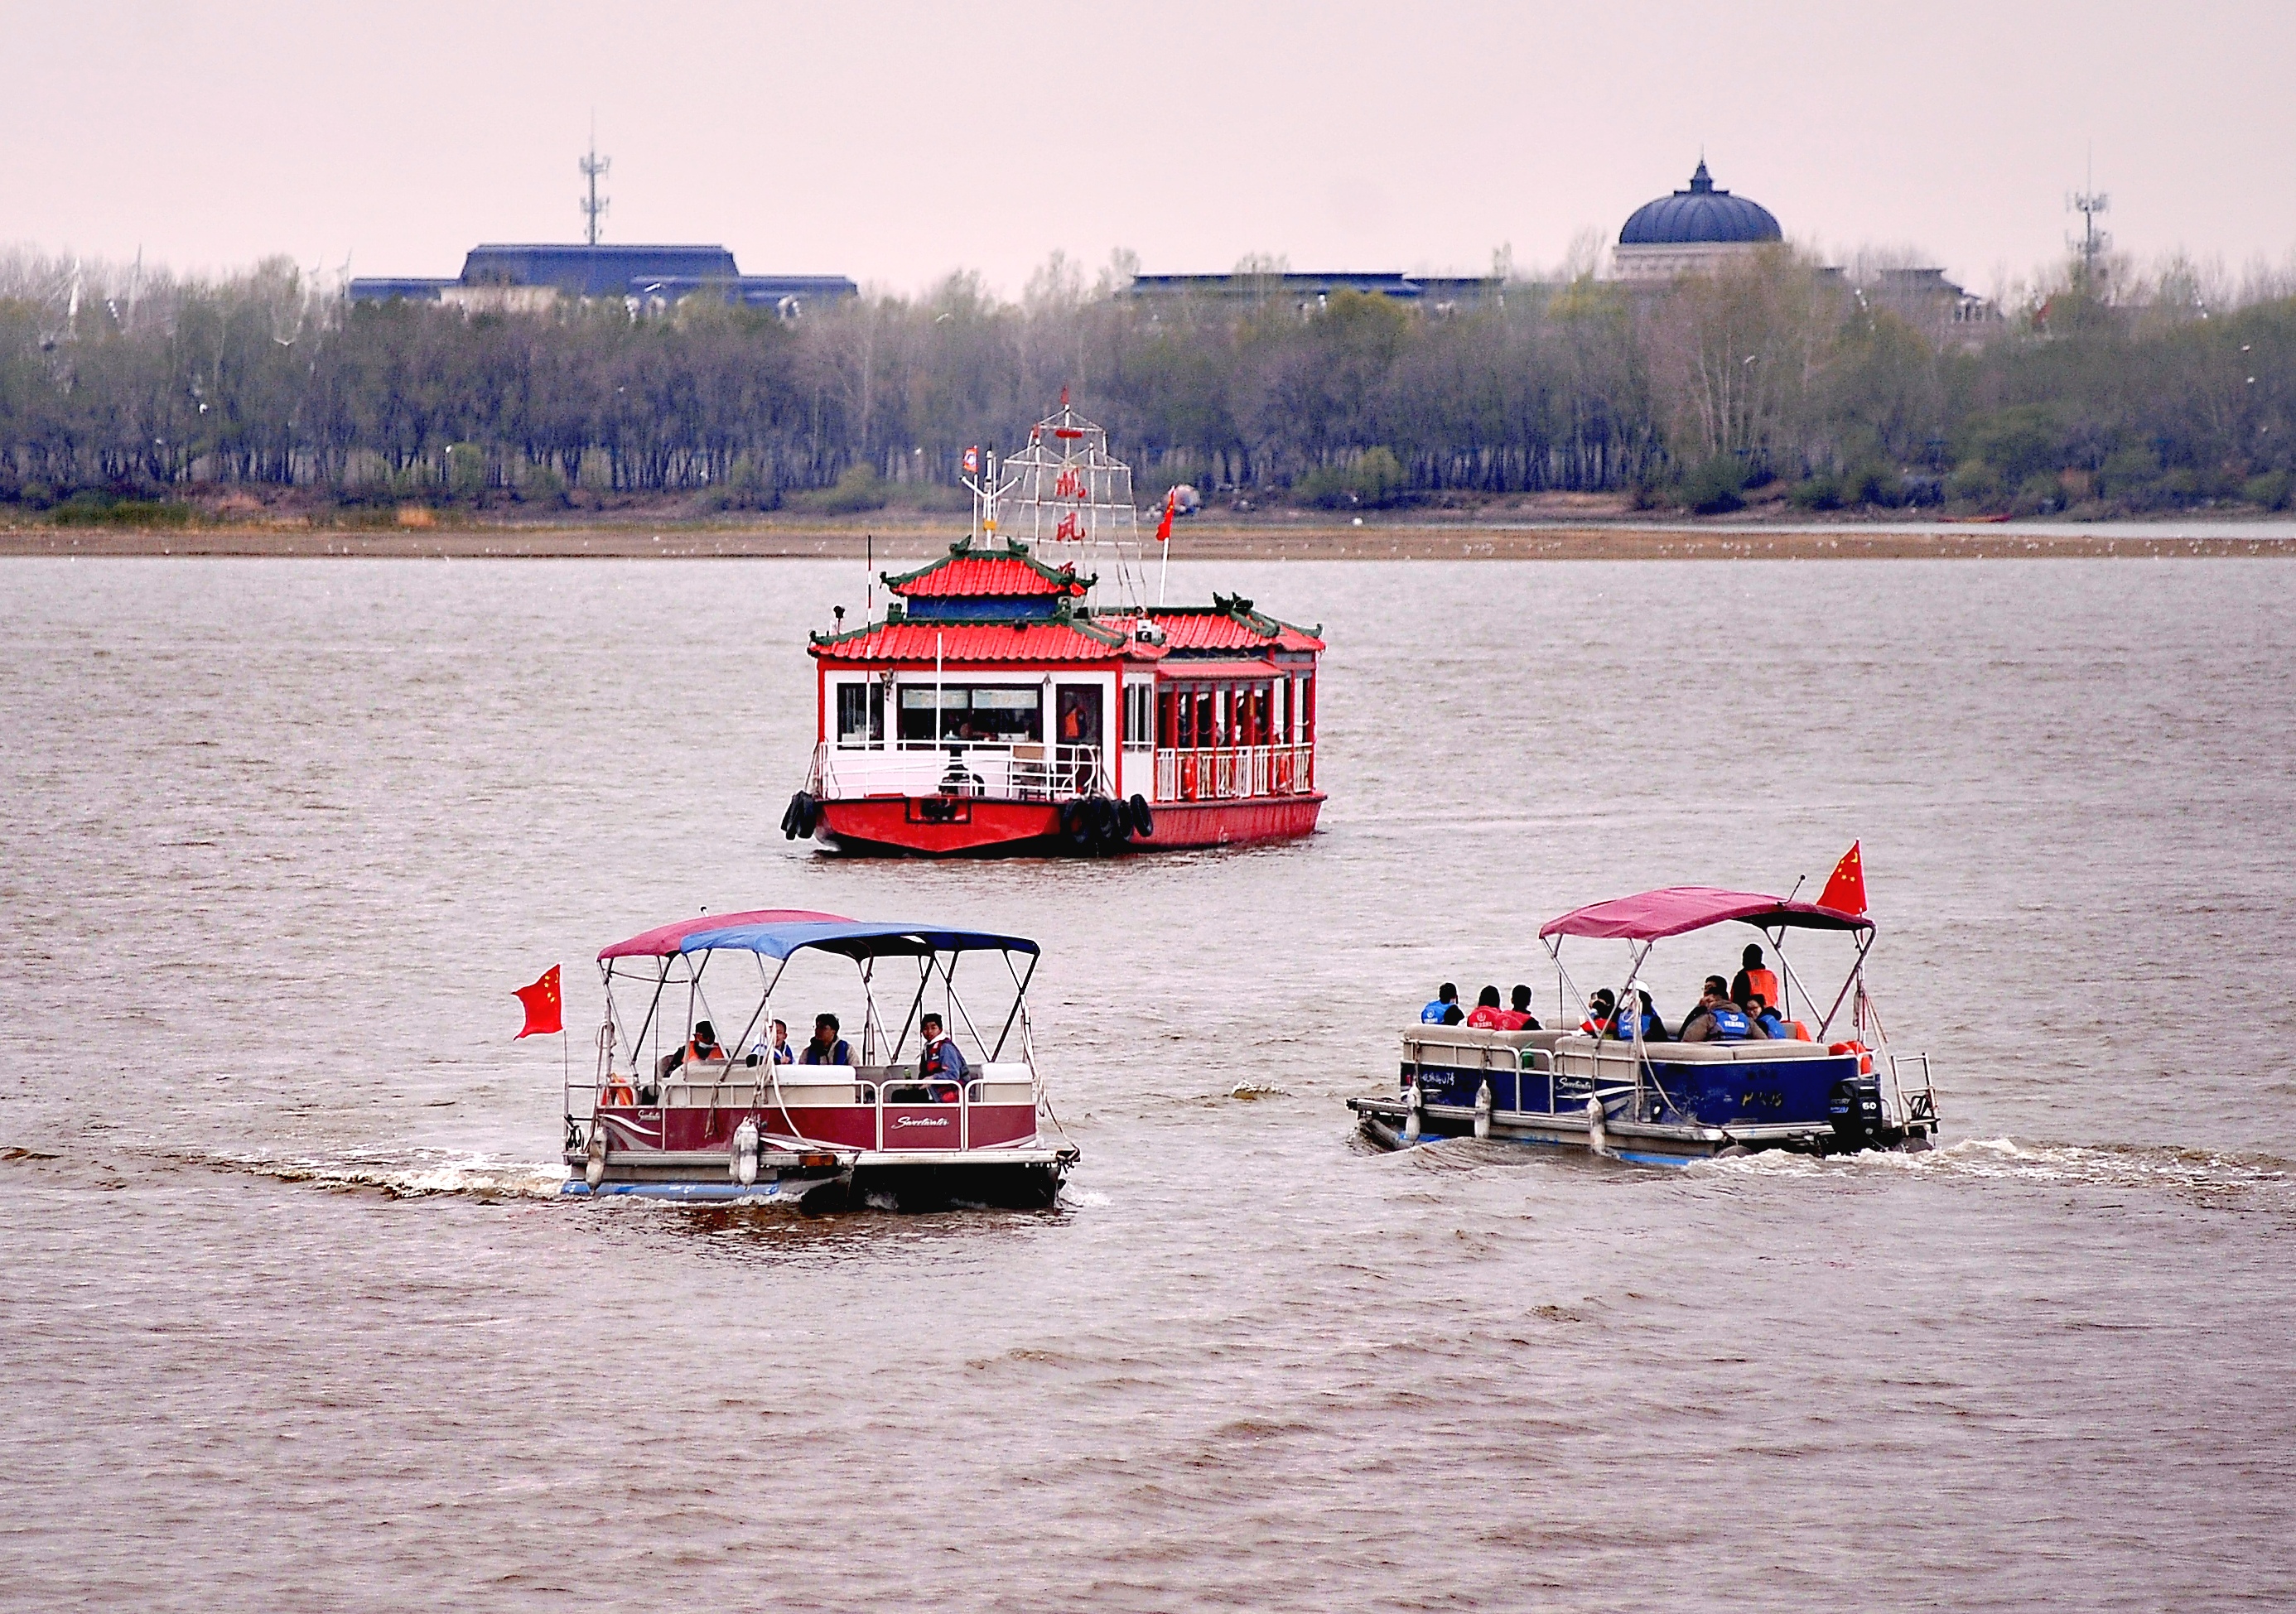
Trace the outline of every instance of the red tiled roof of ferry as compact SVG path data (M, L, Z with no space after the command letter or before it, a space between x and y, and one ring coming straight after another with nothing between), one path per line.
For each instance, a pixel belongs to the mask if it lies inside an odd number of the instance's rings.
M1240 612L1223 610L1156 610L1150 613L1157 627L1164 633L1168 648L1177 651L1261 651L1270 647L1289 651L1320 651L1326 647L1320 637L1272 618L1250 610L1247 602Z
M1113 660L1157 648L1134 645L1120 635L1065 620L1008 623L930 622L885 622L839 637L817 638L808 648L816 658L845 661L933 663L938 653L942 661L969 663L1016 661L1079 662Z
M1002 549L974 553L969 538L952 545L949 553L910 572L899 575L880 574L892 593L908 598L950 597L978 598L1035 597L1064 594L1081 598L1095 579L1078 577L1072 567L1052 568L1029 556L1025 545L1014 543Z

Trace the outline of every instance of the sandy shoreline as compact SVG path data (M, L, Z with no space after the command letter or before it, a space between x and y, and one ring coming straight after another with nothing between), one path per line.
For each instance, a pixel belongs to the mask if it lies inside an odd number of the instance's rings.
M1982 523L1934 529L1704 528L1622 525L1517 526L1398 521L1362 526L1306 520L1241 523L1189 522L1176 539L1176 560L1446 560L2027 558L2121 556L2296 556L2296 539L2279 533L2188 535L2137 523L2044 530ZM32 525L0 528L0 556L345 558L861 559L869 545L881 567L917 561L939 553L963 530L961 517L930 523L896 518L871 529L857 523L769 520L719 525L508 525L364 529L255 525L142 529Z

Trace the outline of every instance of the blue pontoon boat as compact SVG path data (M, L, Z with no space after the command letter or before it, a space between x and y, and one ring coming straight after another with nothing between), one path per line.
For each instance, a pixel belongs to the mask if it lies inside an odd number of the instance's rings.
M1927 1055L1891 1053L1864 978L1874 926L1868 916L1759 894L1691 886L1652 891L1583 907L1548 922L1539 933L1554 961L1563 1028L1514 1029L1421 1023L1406 1033L1398 1096L1349 1101L1367 1136L1390 1149L1431 1137L1464 1135L1589 1148L1627 1160L1669 1164L1769 1148L1822 1153L1931 1146L1939 1121ZM1639 989L1643 967L1659 940L1727 923L1743 923L1767 934L1782 973L1788 1036L1680 1042L1681 1023L1614 1020L1603 1027L1562 962L1565 938L1619 939L1628 943L1626 966L1614 1001ZM1784 946L1792 931L1838 932L1856 946L1846 977L1829 1000L1806 991Z

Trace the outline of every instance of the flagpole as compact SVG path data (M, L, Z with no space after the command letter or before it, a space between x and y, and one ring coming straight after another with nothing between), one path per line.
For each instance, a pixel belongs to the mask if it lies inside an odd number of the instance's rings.
M1158 537L1161 552L1157 605L1160 609L1164 603L1171 544L1170 537L1177 502L1176 491L1168 489L1166 508L1158 528Z

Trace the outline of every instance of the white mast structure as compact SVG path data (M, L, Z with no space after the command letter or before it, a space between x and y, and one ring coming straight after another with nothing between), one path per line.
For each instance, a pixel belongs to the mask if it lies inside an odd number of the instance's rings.
M988 480L995 493L981 496L988 529L1027 541L1037 557L1050 565L1073 564L1080 577L1112 572L1119 604L1126 610L1139 610L1146 603L1142 572L1138 512L1135 506L1131 467L1109 455L1105 430L1071 408L1064 388L1059 411L1032 427L1026 448L1004 460L1000 483L992 466Z

